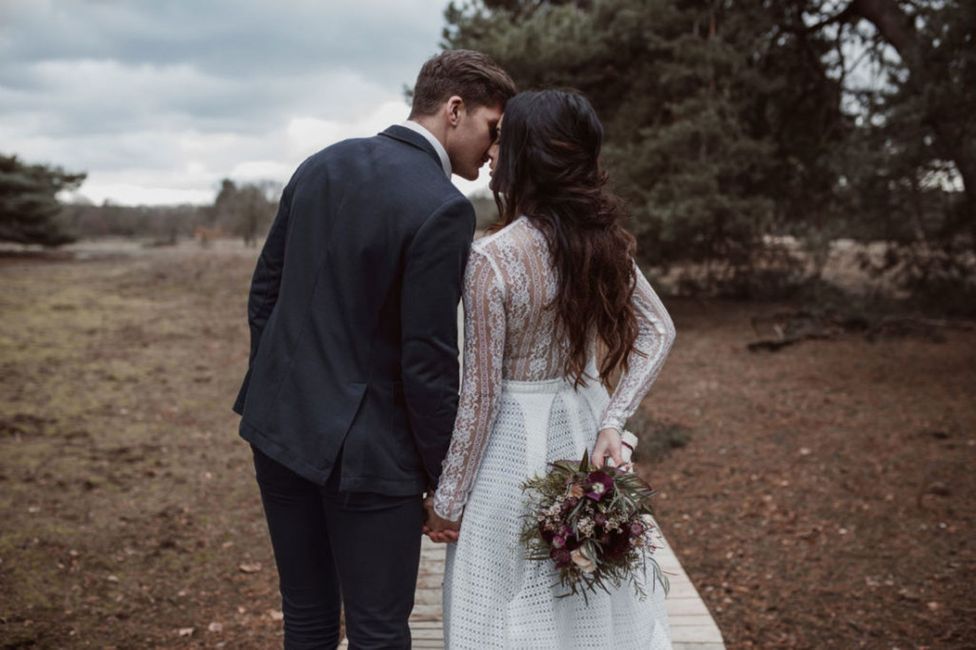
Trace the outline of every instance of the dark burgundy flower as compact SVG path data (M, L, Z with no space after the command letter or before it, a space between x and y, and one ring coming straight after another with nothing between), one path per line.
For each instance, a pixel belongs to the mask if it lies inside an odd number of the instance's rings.
M630 523L629 530L631 537L635 538L639 537L644 534L645 530L644 525L640 522L634 521Z
M605 471L600 470L589 473L588 482L585 487L586 491L586 497L594 501L599 501L612 492L613 488L613 480Z
M546 543L551 543L551 542L555 534L546 526L546 522L539 522L538 527L539 532L541 537L545 540Z
M562 568L569 566L572 562L571 552L563 547L562 549L553 549L550 553L550 557L555 563L557 567Z
M626 554L630 547L630 543L628 535L622 531L613 533L610 536L609 542L603 546L604 556L610 560L617 560L623 558Z

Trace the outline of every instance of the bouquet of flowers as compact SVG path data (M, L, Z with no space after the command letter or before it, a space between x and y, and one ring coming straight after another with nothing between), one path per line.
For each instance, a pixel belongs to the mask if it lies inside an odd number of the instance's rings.
M630 582L641 599L647 597L638 575L646 575L647 562L651 562L654 579L661 581L667 595L669 584L652 554L657 547L652 542L651 534L654 528L650 500L655 491L634 473L615 467L594 468L589 465L588 453L584 453L582 461L559 461L552 463L548 474L528 480L521 487L529 496L530 504L522 532L522 542L528 552L528 559L553 562L559 572L560 584L570 590L564 596L581 593L584 597L600 588L609 593L608 583L618 588L625 580Z

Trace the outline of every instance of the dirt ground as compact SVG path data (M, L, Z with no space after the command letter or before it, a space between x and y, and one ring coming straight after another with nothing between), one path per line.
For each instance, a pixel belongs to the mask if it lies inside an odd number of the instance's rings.
M236 435L237 417L229 410L247 362L246 290L256 251L232 247L141 250L108 245L78 253L0 255L0 648L280 648L280 615L275 570L247 445ZM745 345L755 338L749 318L782 309L780 305L669 300L678 335L673 353L644 406L648 427L642 449L651 447L651 437L680 431L684 445L649 457L641 469L658 493L657 513L664 532L713 613L730 648L976 648L976 502L976 331L948 330L943 344L920 338L885 338L871 344L858 334L802 343L775 353L750 353Z

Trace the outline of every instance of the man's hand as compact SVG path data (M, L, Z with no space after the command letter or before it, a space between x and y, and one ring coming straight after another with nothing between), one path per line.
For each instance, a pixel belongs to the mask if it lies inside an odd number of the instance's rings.
M433 500L431 496L424 500L424 505L426 512L426 520L423 526L422 532L428 536L433 542L440 543L456 543L458 539L461 524L461 520L454 522L441 518L433 509Z

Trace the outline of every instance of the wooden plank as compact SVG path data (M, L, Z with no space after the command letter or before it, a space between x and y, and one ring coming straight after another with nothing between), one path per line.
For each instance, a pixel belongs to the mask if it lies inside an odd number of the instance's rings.
M701 615L702 609L700 600L696 598L688 597L677 599L672 599L669 597L666 601L666 606L670 620L675 620L687 616Z
M672 628L672 642L674 645L691 643L704 643L717 644L724 648L724 640L717 634L715 626L709 626L705 628L699 627L686 627Z
M699 650L696 646L706 645L702 650L724 650L724 641L721 632L693 584L681 565L671 545L658 527L657 544L660 548L655 550L655 557L661 568L669 578L670 588L666 603L674 650Z
M432 629L440 629L442 626L439 621L426 621L416 620L418 621L411 620L409 624L412 629L423 629L427 628Z
M431 640L435 640L442 643L443 641L443 628L439 626L435 628L416 628L411 624L411 632L414 638L414 639Z

